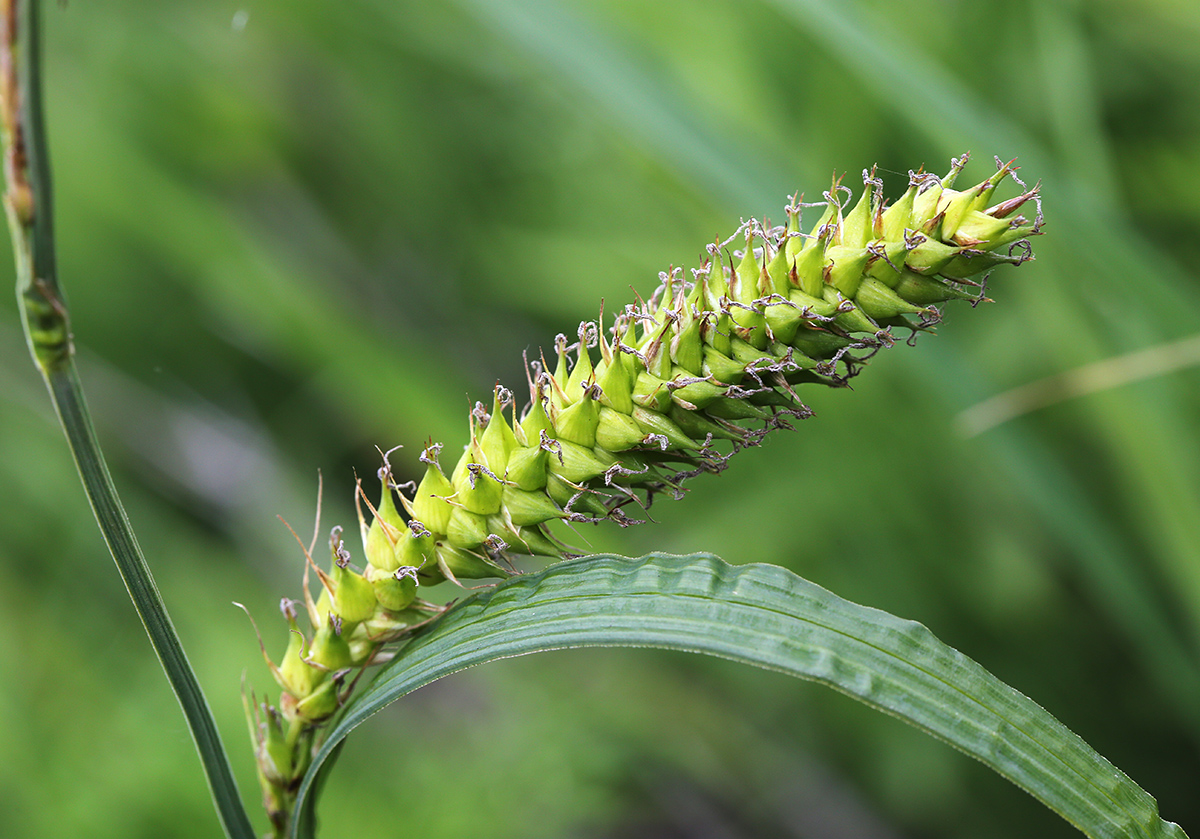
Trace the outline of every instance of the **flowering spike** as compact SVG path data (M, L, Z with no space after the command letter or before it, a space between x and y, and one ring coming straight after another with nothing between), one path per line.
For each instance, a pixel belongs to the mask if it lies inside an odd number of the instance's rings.
M338 710L347 673L383 657L382 644L405 637L442 610L417 596L421 586L510 575L514 555L564 556L569 549L556 539L556 521L636 523L625 511L644 507L656 493L682 494L687 478L724 469L730 453L758 443L768 432L811 415L795 391L802 382L843 387L877 350L895 344L892 329L927 330L941 318L934 305L952 299L983 300L982 284L968 279L985 270L1033 258L1027 238L1041 232L1039 187L987 207L1013 165L1000 163L994 175L965 191L953 187L968 158L963 154L944 177L910 171L906 191L889 207L873 169L863 173L863 191L851 208L851 191L834 180L817 221L805 233L800 211L807 206L798 195L789 201L784 229L751 220L729 239L708 245L702 266L689 274L675 267L660 275L660 290L619 312L607 336L602 324L581 324L574 352L562 334L555 341L556 366L552 375L543 357L526 365L530 402L519 420L504 417L512 394L497 385L490 411L478 403L469 417L469 440L448 479L437 462L441 445L428 445L419 459L427 467L411 498L399 495L409 521L396 509L386 457L378 508L358 491L374 518L363 526L367 570L359 575L335 532L329 574L309 562L324 586L317 602L304 592L311 625L307 635L296 626L294 604L284 608L291 632L287 650L273 674L283 690L278 711L286 722L314 727ZM261 707L253 727L263 785L278 793L303 770L306 752L279 753L279 725ZM1033 223L1017 213L1031 201L1038 208ZM599 344L599 361L589 354Z

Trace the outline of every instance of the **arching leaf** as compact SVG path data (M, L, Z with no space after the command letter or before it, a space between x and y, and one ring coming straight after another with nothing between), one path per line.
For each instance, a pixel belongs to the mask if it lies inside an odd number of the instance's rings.
M1179 826L1160 820L1155 800L1037 704L991 675L975 662L936 639L925 626L849 602L777 566L758 564L734 567L711 555L675 556L655 554L639 559L598 555L567 561L476 594L455 606L383 668L375 682L350 704L315 758L298 794L294 836L314 836L315 787L329 758L350 731L389 703L439 678L477 664L541 651L590 646L653 647L709 654L820 682L913 724L978 759L1023 788L1092 837L1184 837Z

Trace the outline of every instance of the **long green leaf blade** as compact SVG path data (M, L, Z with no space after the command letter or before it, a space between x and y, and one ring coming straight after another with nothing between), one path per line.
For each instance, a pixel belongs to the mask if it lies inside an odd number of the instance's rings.
M936 639L923 625L848 602L780 567L760 564L734 567L711 555L677 556L654 554L635 560L612 556L587 557L557 564L537 574L520 577L462 601L383 668L377 680L348 707L316 757L299 790L293 836L313 837L315 796L311 794L326 761L350 731L391 702L442 677L477 664L541 651L588 646L654 647L709 654L820 682L913 724L978 759L1023 788L1091 837L1184 837L1181 828L1160 818L1155 800L1038 705L994 677L975 662Z

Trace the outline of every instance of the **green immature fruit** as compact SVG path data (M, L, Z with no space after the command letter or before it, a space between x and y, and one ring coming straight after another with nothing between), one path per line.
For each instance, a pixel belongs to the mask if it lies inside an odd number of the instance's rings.
M452 579L482 579L496 577L503 578L509 576L510 572L485 556L481 551L466 550L448 542L439 545L439 562L446 577ZM505 543L497 537L492 536L481 546L481 550L497 553L504 551Z
M506 487L504 491L503 505L509 516L509 520L513 525L521 527L535 526L554 519L563 518L565 514L561 510L548 496L544 491L527 491L514 487Z
M258 770L266 782L273 785L285 785L294 774L294 753L287 741L280 714L277 709L265 703L257 704L247 697L243 697L247 719L251 727L251 735Z
M322 575L322 581L326 586L332 601L332 610L348 629L370 618L376 610L377 605L373 587L366 577L350 568L350 555L342 543L340 527L335 527L331 537L332 566L329 576Z
M318 628L310 647L308 661L313 664L328 671L337 671L351 667L354 663L347 636L349 632L339 617L331 612L323 625Z
M373 588L373 592L378 604L387 610L395 612L406 609L415 600L417 588L417 569L412 567L402 567L391 573L377 569L372 566L367 570L367 576Z
M293 716L309 723L318 723L324 721L336 711L339 705L339 692L343 678L339 675L324 682L312 693L294 702L281 703L284 714Z
M426 465L426 471L411 500L401 496L408 513L415 520L419 521L432 532L445 532L453 507L446 499L454 493L454 487L441 470L438 459L442 444L430 444L421 454L420 461Z
M402 564L396 554L399 540L407 525L395 506L392 495L391 474L390 470L386 465L379 472L382 489L378 506L372 509L373 517L370 526L366 528L363 538L364 553L370 566L389 572L397 569ZM360 514L360 529L363 523Z
M499 512L502 490L500 480L491 470L480 448L478 439L473 434L471 443L466 453L453 472L451 482L455 489L454 495L446 499L457 508L450 517L462 509L481 516ZM499 421L503 423L503 417L498 417Z
M272 666L272 672L281 688L287 693L298 699L310 695L326 678L327 672L307 662L307 640L297 627L295 605L293 601L284 598L281 604L281 610L290 630L288 647L278 667Z

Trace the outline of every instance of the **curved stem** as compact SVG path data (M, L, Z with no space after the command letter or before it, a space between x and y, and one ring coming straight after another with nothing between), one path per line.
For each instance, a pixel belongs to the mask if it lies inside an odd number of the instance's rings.
M42 121L37 0L0 0L4 30L0 51L0 90L3 94L4 163L7 185L4 199L13 241L17 272L17 294L30 353L47 384L95 517L191 730L226 835L234 839L253 839L254 832L239 796L226 753L210 709L181 644L123 508L101 452L74 363L68 310L58 283L55 264L50 171Z

